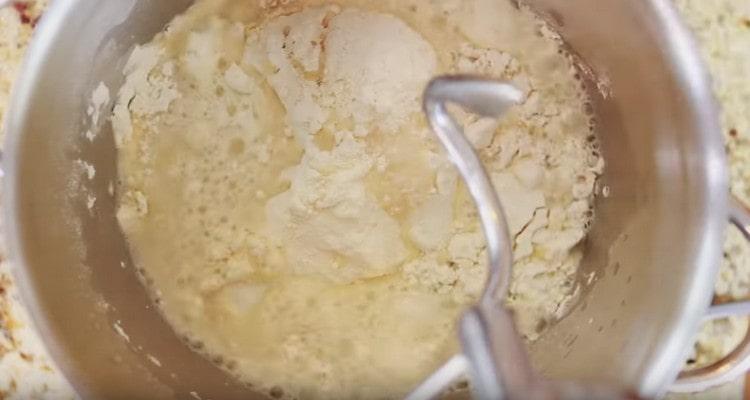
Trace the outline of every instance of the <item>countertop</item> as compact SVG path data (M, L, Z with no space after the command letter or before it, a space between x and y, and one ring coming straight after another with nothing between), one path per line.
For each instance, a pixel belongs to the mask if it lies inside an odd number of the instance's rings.
M732 193L750 205L750 0L675 0L687 23L694 30L713 77L715 92L722 108L722 127L730 163ZM75 393L53 364L21 303L11 275L11 266L6 259L2 241L0 239L0 399L58 399L75 398ZM14 2L15 6L0 10L0 120L4 114L11 87L35 23L47 4L47 0L32 0L23 2ZM736 229L728 228L723 262L716 290L717 298L724 301L750 298L750 248ZM742 337L747 329L748 321L742 317L716 321L706 324L697 339L694 356L691 361L698 363L709 362L727 353ZM703 394L670 395L670 399L743 399L744 381L739 381Z

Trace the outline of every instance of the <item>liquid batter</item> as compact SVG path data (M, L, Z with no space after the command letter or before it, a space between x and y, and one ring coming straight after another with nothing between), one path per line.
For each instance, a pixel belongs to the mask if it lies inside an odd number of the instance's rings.
M530 12L503 0L379 1L298 1L200 0L148 44L136 48L125 68L126 82L120 90L112 119L119 155L119 218L141 275L170 325L196 349L242 380L276 396L311 399L399 398L458 350L454 326L461 310L479 298L486 275L485 245L474 207L420 111L422 91L431 77L444 73L474 73L510 81L526 92L527 100L498 121L456 112L487 167L507 213L514 242L514 271L508 304L515 309L521 331L528 340L534 340L546 325L560 317L573 297L581 242L590 223L594 184L603 167L592 135L586 97L573 64L556 34Z

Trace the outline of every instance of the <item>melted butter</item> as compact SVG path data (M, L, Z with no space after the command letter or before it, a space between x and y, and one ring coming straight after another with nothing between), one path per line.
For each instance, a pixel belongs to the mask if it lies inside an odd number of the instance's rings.
M439 188L439 170L449 164L426 128L418 102L422 84L435 73L455 72L458 55L469 40L452 18L467 11L462 1L422 2L345 0L334 5L324 1L299 1L264 9L261 2L246 0L199 1L150 44L160 49L158 62L147 77L121 90L120 105L127 107L129 88L142 100L157 100L172 87L179 93L166 112L130 113L132 130L119 147L119 169L122 180L119 218L136 260L167 321L200 351L242 380L264 390L281 388L288 397L320 399L399 398L458 350L453 327L462 309L478 297L485 275L481 236L471 200L463 186L448 179L447 188ZM351 59L338 60L359 70L326 64L330 46L330 26L348 26L334 18L344 14L382 27L380 34L340 44L382 40L391 45L411 45L414 51L396 60L364 51L364 66ZM370 94L356 92L365 86L397 98L406 90L417 90L407 111L369 104L358 109L351 105ZM309 40L310 47L321 46L317 71L305 71L307 54L291 54L291 33L304 37L322 26L324 33ZM355 79L376 62L389 70L371 73L405 84L395 89L369 78L336 87L327 74L337 68ZM547 290L548 302L521 304L532 326L554 314L547 304L561 301L567 292ZM584 99L564 96L553 102L575 114ZM310 11L293 26L282 27L277 37L273 23ZM486 148L482 155L489 166L507 148ZM551 270L547 275L552 283L569 279L570 271ZM584 140L589 131L572 127L566 140ZM285 106L299 109L306 124L295 124ZM425 80L413 89L405 70ZM520 116L508 132L518 132L527 122ZM323 105L325 116L304 101L311 99ZM565 89L576 82L557 71ZM233 85L226 78L231 70L241 86ZM542 248L533 248L535 258L549 254ZM547 60L544 51L529 63ZM145 198L147 208L131 200ZM540 37L526 39L541 46ZM514 17L529 21L528 15Z

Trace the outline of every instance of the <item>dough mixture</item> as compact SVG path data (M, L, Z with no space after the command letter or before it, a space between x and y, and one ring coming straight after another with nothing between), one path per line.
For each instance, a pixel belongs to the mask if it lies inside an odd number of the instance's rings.
M509 304L516 312L522 334L532 342L546 326L563 315L575 296L575 274L581 258L580 244L591 220L594 184L604 165L596 149L586 97L571 57L563 50L558 36L531 12L503 0L292 1L200 0L148 44L135 48L125 68L126 82L120 90L112 119L119 155L118 217L141 275L171 326L195 348L242 380L277 397L320 399L398 399L458 350L454 326L461 311L479 297L486 277L485 243L472 201L420 112L422 91L430 78L443 73L472 73L511 81L527 94L525 102L497 121L456 112L487 167L507 213L513 237L515 262Z

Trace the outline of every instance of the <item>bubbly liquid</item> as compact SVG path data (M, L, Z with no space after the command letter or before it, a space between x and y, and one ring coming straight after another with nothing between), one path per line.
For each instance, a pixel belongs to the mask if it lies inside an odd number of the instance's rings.
M575 247L589 223L593 182L601 169L601 159L593 155L584 95L572 64L552 32L531 14L502 1L341 1L334 5L320 1L293 1L280 5L237 0L200 1L131 58L113 119L119 149L120 197L119 218L141 273L167 320L190 344L242 380L273 394L296 398L397 398L403 395L458 350L453 327L462 309L479 297L486 273L484 244L471 201L428 129L420 112L421 89L432 75L450 72L473 72L511 80L527 90L530 100L495 125L463 114L462 121L477 128L476 144L496 183L507 190L500 193L515 225L516 251L529 253L518 259L509 304L517 310L524 335L533 340L540 327L561 314L573 288L572 279L581 256ZM548 238L570 238L564 244Z

